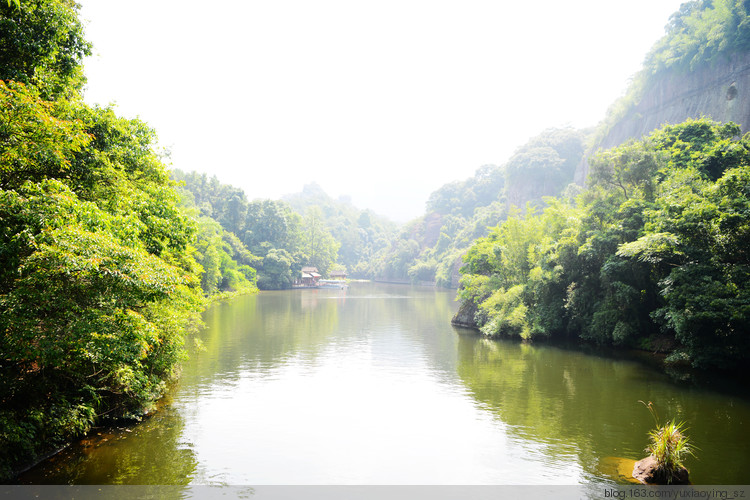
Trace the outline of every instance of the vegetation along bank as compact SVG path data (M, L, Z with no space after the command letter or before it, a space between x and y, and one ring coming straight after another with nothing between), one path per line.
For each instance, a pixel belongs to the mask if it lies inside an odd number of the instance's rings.
M141 121L119 118L113 109L87 106L80 95L85 81L80 61L92 51L85 39L76 4L67 0L31 0L22 2L0 2L0 252L0 478L106 420L140 418L164 392L183 357L184 336L190 325L196 325L205 300L219 291L255 291L255 270L241 263L241 248L224 246L223 230L207 221L197 220L186 212L156 148L155 132Z
M667 351L667 361L703 368L737 369L748 360L750 315L750 140L747 136L745 65L750 44L750 23L745 3L724 0L686 2L670 19L665 37L655 45L627 94L614 105L600 126L587 130L547 129L521 147L504 165L482 165L471 178L446 184L428 197L425 214L401 227L344 199L333 200L315 183L282 200L247 200L242 190L195 172L168 171L156 146L156 133L141 121L120 118L112 107L89 106L82 100L83 59L92 53L73 0L0 1L0 472L0 478L108 420L138 419L151 408L178 372L186 333L200 325L200 313L211 299L228 294L290 288L306 265L324 274L343 269L349 277L459 287L460 321L488 335L535 339L573 338L595 343ZM691 96L719 91L722 99L692 98L690 109L674 110L685 80Z

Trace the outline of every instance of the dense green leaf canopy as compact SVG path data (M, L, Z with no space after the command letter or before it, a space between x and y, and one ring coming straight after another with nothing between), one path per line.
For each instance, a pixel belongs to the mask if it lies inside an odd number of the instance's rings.
M112 109L86 106L79 96L83 79L80 63L90 46L83 38L76 3L66 0L33 0L17 5L0 4L0 477L6 477L14 466L83 433L105 418L139 418L163 393L184 354L182 347L187 326L197 321L204 299L200 284L206 273L196 259L198 223L181 209L177 193L155 148L155 133L141 121L119 118ZM247 282L254 280L254 271L247 267Z
M82 24L78 16L78 6L73 0L24 0L22 6L19 0L0 3L0 78L34 85L45 98L54 98L63 95L72 96L80 90L84 82L81 64L83 57L91 54L91 45L84 37Z
M730 368L738 367L750 357L750 262L747 251L750 239L750 137L741 138L736 124L719 124L703 119L663 127L643 140L630 142L593 158L590 185L575 201L550 199L544 212L512 216L474 244L466 255L460 297L464 303L474 307L477 324L485 334L530 337L578 337L602 344L618 344L666 350L673 361L689 360L694 366Z

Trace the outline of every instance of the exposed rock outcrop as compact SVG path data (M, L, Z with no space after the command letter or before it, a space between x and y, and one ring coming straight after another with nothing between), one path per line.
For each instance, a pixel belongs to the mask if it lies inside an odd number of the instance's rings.
M669 477L665 477L665 474L658 468L656 460L652 455L636 462L633 471L633 477L640 482L644 484L653 484L657 485L662 484L682 485L689 484L689 475L687 469L682 467L676 471Z
M678 124L689 118L699 118L703 116L721 122L732 121L741 126L743 134L750 129L750 53L739 53L703 66L688 73L673 71L655 81L645 91L636 105L630 109L587 154L576 171L575 183L584 184L589 169L587 157L599 150L605 150L619 145L630 139L639 139L666 124Z
M450 322L456 326L477 329L478 326L475 320L475 314L477 311L477 307L472 300L463 301L459 309Z

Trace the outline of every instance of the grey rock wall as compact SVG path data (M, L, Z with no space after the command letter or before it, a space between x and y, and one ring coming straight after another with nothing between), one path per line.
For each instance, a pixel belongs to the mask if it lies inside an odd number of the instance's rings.
M666 124L677 124L689 118L699 118L703 116L721 122L731 121L740 125L744 134L750 129L750 53L740 53L686 74L674 72L662 78L645 91L639 102L630 110L626 116L614 125L606 136L586 155L576 171L575 182L582 185L588 174L588 157L597 151L615 147L631 139L639 139Z

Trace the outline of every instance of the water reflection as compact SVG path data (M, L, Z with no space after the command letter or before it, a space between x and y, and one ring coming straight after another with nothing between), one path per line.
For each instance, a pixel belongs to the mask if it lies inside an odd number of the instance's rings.
M118 485L159 484L186 485L191 483L197 469L197 461L191 446L183 437L184 421L177 417L168 399L160 404L159 412L136 426L94 430L89 436L19 477L19 484L114 484Z
M747 484L747 428L750 412L744 399L676 385L658 371L634 362L605 358L553 347L486 340L450 326L449 320L456 308L453 292L399 286L356 284L347 290L302 290L262 293L217 304L205 314L206 330L199 335L206 350L193 354L161 412L129 431L122 430L87 441L23 476L23 481L35 483L124 484L552 484L616 481L624 459L640 459L652 417L638 401L654 401L664 416L687 420L694 443L701 448L700 460L689 463L695 481Z
M673 418L687 422L692 442L700 448L698 459L690 457L687 462L693 482L715 484L744 484L749 479L750 456L747 452L749 441L750 406L745 398L725 396L693 387L677 385L665 374L636 362L589 355L579 351L507 341L492 341L471 336L461 336L459 343L458 374L476 399L508 426L510 435L542 444L552 456L574 455L586 473L587 480L596 481L602 476L603 469L622 468L622 461L612 457L638 459L643 458L647 432L654 426L653 418L640 401L654 402L664 420Z

